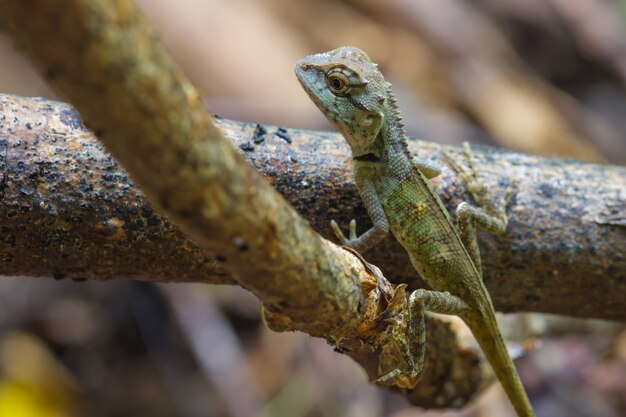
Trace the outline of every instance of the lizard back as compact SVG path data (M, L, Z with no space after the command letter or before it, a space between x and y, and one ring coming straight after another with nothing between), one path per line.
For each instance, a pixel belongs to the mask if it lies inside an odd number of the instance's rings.
M380 162L355 161L355 175L366 175L372 178L384 209L392 233L408 253L414 266L424 280L434 289L440 291L447 291L466 300L480 299L483 303L486 291L483 287L481 277L461 241L448 213L439 197L432 187L429 180L420 172L397 146L390 146ZM459 276L473 277L469 280L458 280ZM452 289L450 282L456 283Z

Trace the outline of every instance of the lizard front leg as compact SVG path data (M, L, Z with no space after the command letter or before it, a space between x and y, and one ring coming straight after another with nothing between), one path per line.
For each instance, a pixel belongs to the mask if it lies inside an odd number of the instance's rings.
M415 156L414 156L412 160L414 164L420 172L426 176L426 178L431 179L437 177L441 172L441 167L439 163L431 160L425 159Z
M387 236L389 232L389 224L381 202L371 180L367 179L359 179L357 176L356 181L362 200L374 226L360 236L356 237L356 222L353 218L350 223L350 230L348 239L344 236L336 222L332 219L331 226L340 243L345 246L351 247L359 252L366 250L374 246Z

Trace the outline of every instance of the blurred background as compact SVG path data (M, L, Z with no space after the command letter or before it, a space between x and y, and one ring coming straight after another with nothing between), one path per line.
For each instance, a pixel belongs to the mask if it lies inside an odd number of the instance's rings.
M227 118L301 128L331 129L301 89L292 73L293 62L306 55L350 44L364 49L393 83L409 133L423 139L452 144L470 141L522 151L596 162L625 164L626 156L626 0L476 0L472 2L449 0L144 0L138 1L181 66L203 93L212 112ZM411 407L400 397L368 385L363 372L347 358L333 352L325 342L300 334L276 334L264 328L257 300L239 288L126 282L94 283L3 277L0 281L0 416L248 416L307 417L514 416L499 386L494 386L462 411L425 411ZM531 315L508 318L510 333L519 338L534 337L535 349L517 362L538 416L626 417L626 332L623 327ZM0 34L0 93L57 98L10 41Z

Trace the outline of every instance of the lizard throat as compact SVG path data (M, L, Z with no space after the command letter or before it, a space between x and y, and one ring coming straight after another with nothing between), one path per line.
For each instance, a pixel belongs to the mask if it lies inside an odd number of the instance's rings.
M357 161L366 162L380 162L381 158L373 153L362 154L364 155L355 156L353 159Z

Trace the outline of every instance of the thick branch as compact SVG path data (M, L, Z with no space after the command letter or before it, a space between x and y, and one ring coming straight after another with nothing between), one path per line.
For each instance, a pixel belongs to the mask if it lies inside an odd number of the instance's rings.
M54 87L74 103L92 129L135 178L151 200L203 248L213 253L228 272L264 302L272 328L283 330L301 330L327 339L359 360L372 377L379 374L376 363L381 349L389 344L387 326L392 321L406 319L406 294L403 286L394 287L355 256L318 236L308 225L244 160L225 140L202 105L198 94L171 60L143 18L130 1L80 0L37 0L26 3L16 0L0 0L0 19L38 65ZM431 319L430 324L429 362L420 388L405 393L411 400L426 406L445 406L457 399L468 399L486 380L481 368L455 343L453 334L442 321ZM30 200L29 212L39 214L64 232L72 229L72 218L50 215L48 202ZM3 178L4 197L9 202L23 199L16 194L9 173L5 172ZM124 233L125 218L108 218L104 225L114 235ZM27 197L39 196L39 186L27 190L20 184L18 194ZM5 168L11 165L7 157L14 143L5 143ZM433 354L437 346L446 347L445 354ZM92 178L88 167L81 178ZM77 146L76 142L68 139L67 147ZM101 192L102 183L92 191ZM69 159L70 172L75 161Z
M73 109L64 103L0 95L0 171L4 172L0 193L5 198L0 208L0 228L6 232L0 274L101 279L125 278L170 281L197 281L215 283L234 283L221 267L154 210L84 125ZM626 320L623 298L626 272L626 235L625 220L626 172L624 168L547 159L475 147L484 179L498 193L506 183L503 176L515 178L518 188L512 204L509 231L504 237L480 236L486 280L497 307L509 311L533 310L578 316ZM234 146L255 149L241 152L319 232L332 239L328 224L333 217L345 223L355 216L362 231L370 224L352 182L348 150L340 137L334 133L288 130L292 144L275 135L277 128L269 126L263 143L253 144L255 125L219 119L218 123ZM403 251L391 236L381 247L365 255L387 274L414 287L422 286ZM462 183L447 170L435 184L451 210L465 194ZM418 141L410 141L412 151L425 157L441 158L441 146Z

